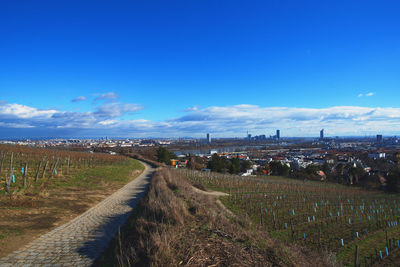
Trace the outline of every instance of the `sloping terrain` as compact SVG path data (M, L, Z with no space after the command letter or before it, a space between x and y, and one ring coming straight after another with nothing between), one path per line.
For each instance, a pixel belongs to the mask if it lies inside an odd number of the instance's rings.
M222 205L217 203L217 196L200 192L177 172L164 168L160 168L152 180L146 197L142 199L136 211L110 247L98 260L94 265L101 266L177 266L181 265L188 266L330 266L329 259L293 245L289 246L281 242L273 240L264 232L258 230L248 218L239 218L226 211Z

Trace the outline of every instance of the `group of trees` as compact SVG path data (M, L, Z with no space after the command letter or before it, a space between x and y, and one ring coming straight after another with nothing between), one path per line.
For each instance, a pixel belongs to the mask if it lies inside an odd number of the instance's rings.
M400 191L400 168L398 167L394 167L396 168L391 169L388 174L387 177L387 190L390 192L399 193Z
M359 184L361 179L365 178L366 173L362 167L358 166L355 167L353 164L345 164L341 163L334 165L325 163L322 165L317 165L313 164L306 166L308 167L298 169L291 172L290 176L294 178L316 180L321 178L320 171L322 171L325 179L332 182L340 183Z
M277 161L273 161L267 164L269 165L266 166L270 172L271 175L280 176L288 176L290 172L290 167L285 164L280 163L282 162Z
M208 168L212 171L224 173L228 172L232 174L237 174L241 172L244 172L252 166L251 162L247 160L242 160L242 161L237 157L236 157L229 159L225 157L221 156L221 157L216 154L213 154L210 160L207 165Z
M176 155L172 152L161 146L157 149L156 153L157 155L157 161L160 162L164 163L168 165L172 164L171 163L171 159L177 158L176 157Z
M342 163L335 164L329 164L325 163L322 165L311 164L304 168L296 169L292 169L288 166L277 161L272 161L264 166L263 169L269 174L279 176L288 176L293 178L302 179L319 180L323 177L328 181L336 183L362 186L369 187L376 187L377 182L379 183L382 176L386 182L385 190L389 192L400 192L400 168L392 165L390 169L387 163L383 161L382 169L378 169L378 173L368 174L361 166L350 163L346 164Z

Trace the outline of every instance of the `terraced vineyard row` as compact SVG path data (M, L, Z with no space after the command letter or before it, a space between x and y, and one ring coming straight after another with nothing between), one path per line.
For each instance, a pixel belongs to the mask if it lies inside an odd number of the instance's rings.
M371 266L391 257L392 253L397 255L400 248L400 197L396 195L391 195L333 184L319 182L294 180L278 177L244 177L187 170L180 170L193 184L201 184L209 188L226 192L230 195L220 200L229 208L238 214L247 214L257 226L269 232L272 237L306 246L314 249L330 251L336 253L338 259L348 266ZM399 264L400 260L394 265Z

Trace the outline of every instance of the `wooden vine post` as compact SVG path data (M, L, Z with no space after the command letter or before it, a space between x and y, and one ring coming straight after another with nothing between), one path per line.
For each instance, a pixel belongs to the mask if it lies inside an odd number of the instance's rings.
M38 165L37 170L35 176L34 182L36 183L39 176L40 170L42 163L42 161L40 161Z
M51 171L51 176L49 177L53 177L54 173L55 175L56 168L58 164L59 160L59 157L57 157L57 159Z
M358 267L359 263L358 264L359 260L359 254L358 245L356 245L355 248L355 254L354 267Z
M28 163L25 163L24 167L23 180L23 187L25 188L27 183L26 178L27 173Z
M319 227L318 232L318 250L321 251L321 230Z
M11 181L13 177L13 155L14 153L12 152L10 160L10 173L9 178L6 184L5 189L6 192L9 193L9 189L11 182Z
M45 174L49 161L47 160L45 165L43 171L41 178L43 179L45 175Z
M5 157L5 153L2 151L1 155L2 155L1 159L0 170L0 176L3 170L4 161Z

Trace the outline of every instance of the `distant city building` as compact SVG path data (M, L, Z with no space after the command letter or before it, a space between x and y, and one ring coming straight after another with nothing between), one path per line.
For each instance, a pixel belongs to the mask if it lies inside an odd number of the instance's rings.
M250 141L252 137L252 135L250 134L248 134L247 137L248 140Z
M377 135L376 137L377 143L382 143L383 139L383 136L381 135Z
M252 140L258 141L262 141L266 140L266 136L264 135L260 135L252 137Z
M219 152L216 150L209 150L209 155L217 154Z
M209 133L207 133L207 143L211 144L211 134Z
M320 139L323 140L324 138L324 129L321 129L320 134Z
M280 129L276 130L276 137L279 141L280 137L280 130L278 130Z
M382 152L377 152L379 153L372 153L368 154L369 159L370 158L377 159L385 158L386 156L386 154Z

